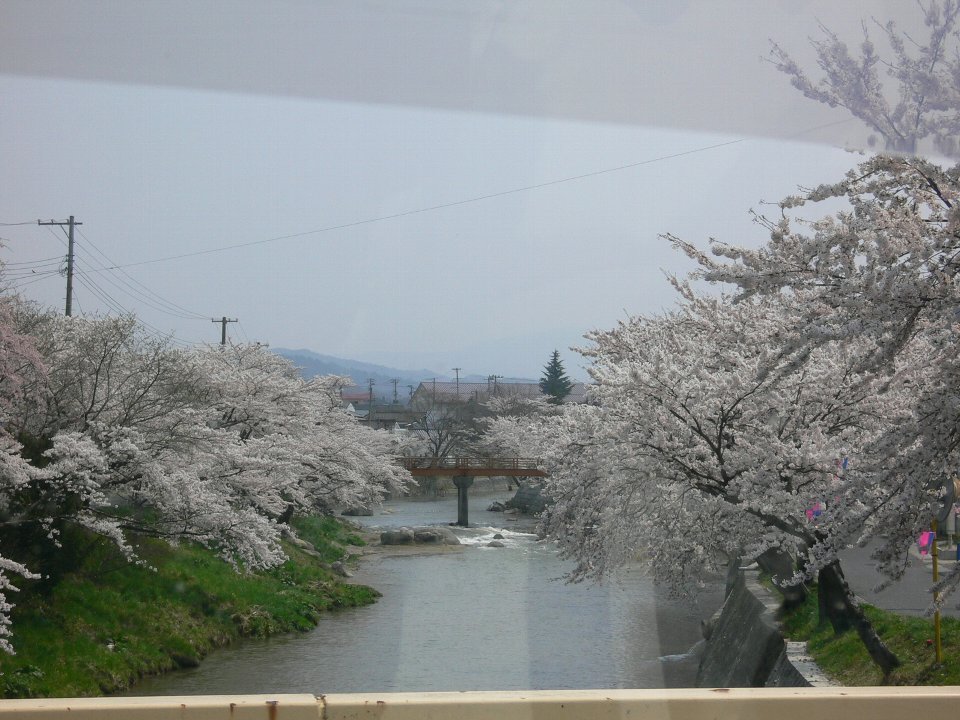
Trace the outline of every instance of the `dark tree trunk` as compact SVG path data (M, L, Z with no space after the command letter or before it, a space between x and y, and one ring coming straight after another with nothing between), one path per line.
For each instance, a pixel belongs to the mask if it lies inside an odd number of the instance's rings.
M879 666L886 677L901 664L898 658L882 641L860 607L844 577L838 560L818 571L819 599L819 615L821 623L829 621L835 633L839 635L851 629L855 630L875 663Z
M758 556L756 560L761 569L768 573L783 597L783 605L785 609L791 609L800 605L806 600L807 592L802 582L795 584L787 584L795 572L796 564L792 554L777 548L771 548Z

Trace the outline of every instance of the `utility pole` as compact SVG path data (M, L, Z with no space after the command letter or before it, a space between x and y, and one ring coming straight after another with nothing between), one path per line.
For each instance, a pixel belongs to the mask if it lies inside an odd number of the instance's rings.
M72 313L73 269L74 271L74 227L83 224L80 222L76 222L74 216L71 215L68 221L64 222L53 221L43 222L38 219L38 225L42 226L49 225L68 226L68 244L67 267L65 315L70 317Z
M462 368L456 367L455 368L451 368L455 371L456 375L456 396L458 400L459 398L459 373Z
M398 378L390 378L393 385L393 404L398 404L398 396L397 389L398 383L400 379Z
M375 379L371 378L368 378L368 395L369 409L368 418L370 413L372 413L373 409L373 388L375 384Z
M219 323L222 325L221 334L221 346L225 346L227 341L226 337L226 333L227 323L238 322L238 319L230 319L224 316L220 319L212 318L210 322Z

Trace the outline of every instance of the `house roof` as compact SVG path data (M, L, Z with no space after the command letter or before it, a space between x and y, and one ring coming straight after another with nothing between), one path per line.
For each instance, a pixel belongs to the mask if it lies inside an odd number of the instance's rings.
M442 402L449 402L459 399L465 401L472 399L486 400L493 396L538 398L544 396L538 383L530 383L500 382L496 383L446 382L438 382L429 381L421 382L413 396L428 397L434 396ZM584 383L574 383L570 393L564 399L564 403L584 403L588 385Z

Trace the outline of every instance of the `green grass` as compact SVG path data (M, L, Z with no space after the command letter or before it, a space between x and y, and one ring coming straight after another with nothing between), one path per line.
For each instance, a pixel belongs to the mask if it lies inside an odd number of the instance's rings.
M306 516L292 519L291 523L300 538L314 545L324 562L332 562L342 558L344 554L343 546L347 545L362 546L366 544L362 537L348 524L336 518L329 516Z
M791 639L807 641L810 653L822 669L837 682L849 686L863 686L887 684L906 685L960 685L960 620L953 618L943 618L941 629L943 663L938 665L935 661L933 618L905 616L865 605L864 610L880 637L902 662L902 666L885 679L879 669L872 661L854 630L837 637L828 624L824 627L817 626L817 597L815 586L803 605L785 614L782 620L784 634Z
M0 694L6 697L89 696L125 689L143 675L196 664L207 652L242 636L261 636L312 628L324 611L372 603L379 594L370 588L340 583L320 563L342 556L341 543L351 540L350 530L331 518L303 518L295 524L308 528L309 539L321 554L321 560L288 545L290 559L282 566L264 573L240 574L210 551L196 546L171 547L157 540L142 540L137 544L138 553L151 567L129 564L106 542L93 542L80 565L50 589L33 582L14 595L13 630L17 656L0 656Z

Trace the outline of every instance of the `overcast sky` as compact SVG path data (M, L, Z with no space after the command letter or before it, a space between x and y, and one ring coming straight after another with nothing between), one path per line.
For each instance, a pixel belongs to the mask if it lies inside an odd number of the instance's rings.
M920 19L913 3L890 1L713 0L507 1L396 0L327 2L2 0L0 10L0 152L4 182L0 200L0 254L26 297L62 309L65 280L49 272L66 250L59 228L12 224L77 216L75 308L80 313L134 311L151 327L187 343L219 341L212 317L239 318L228 331L235 342L257 341L407 368L537 377L555 347L562 349L571 373L582 378L577 356L564 351L591 328L608 328L628 314L656 312L674 302L663 272L683 273L689 266L657 236L666 231L705 245L709 237L755 245L765 238L747 212L803 187L836 180L859 159L841 148L862 146L867 133L843 113L806 101L763 57L773 37L811 68L807 37L819 35L818 20L858 43L861 20L895 18L914 32Z

